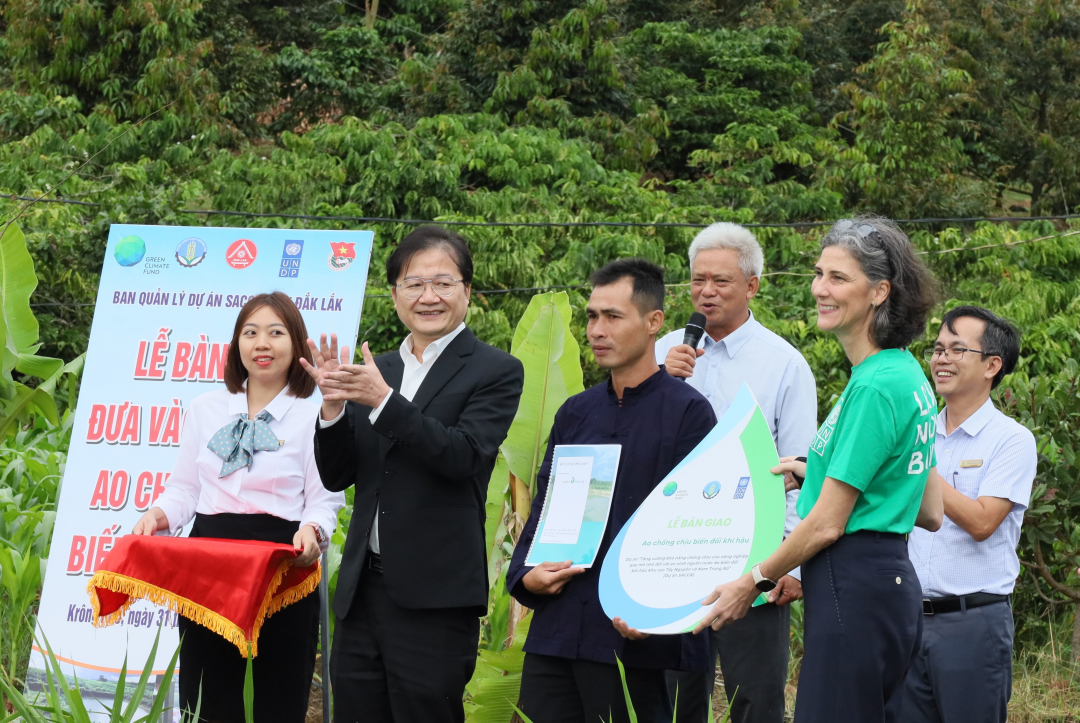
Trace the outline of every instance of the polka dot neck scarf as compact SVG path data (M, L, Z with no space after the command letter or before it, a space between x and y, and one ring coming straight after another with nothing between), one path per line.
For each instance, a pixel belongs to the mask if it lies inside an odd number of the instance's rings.
M241 415L240 419L228 423L215 433L206 446L224 461L218 478L222 478L243 467L250 467L255 451L276 451L283 443L272 430L268 423L272 416L265 410L258 414L253 422L246 413Z

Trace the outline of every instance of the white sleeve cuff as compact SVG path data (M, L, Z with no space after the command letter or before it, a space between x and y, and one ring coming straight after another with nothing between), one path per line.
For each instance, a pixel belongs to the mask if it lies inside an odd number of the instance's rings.
M801 566L795 568L788 573L787 574L801 582Z
M167 530L159 530L154 534L177 536L183 528L190 521L191 516L185 514L182 504L166 498L165 493L157 500L155 500L150 509L157 506L165 514L168 526Z
M341 412L333 419L328 421L323 419L321 415L321 410L318 418L318 422L319 428L326 428L331 426L335 424L342 419L345 413L345 406L343 405Z
M385 407L389 399L393 393L392 389L386 395L382 401L369 415L369 421L371 424L375 423L381 412Z

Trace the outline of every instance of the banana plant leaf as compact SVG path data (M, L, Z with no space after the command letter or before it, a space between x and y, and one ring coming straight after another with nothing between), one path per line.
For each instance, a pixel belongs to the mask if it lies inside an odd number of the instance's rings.
M578 345L569 326L572 313L567 292L549 292L534 296L516 328L510 352L523 363L525 372L524 388L517 413L501 449L514 476L528 484L531 494L535 494L535 479L544 455L555 412L569 397L584 390Z
M519 696L524 656L523 647L532 618L531 613L519 623L515 631L513 645L502 651L480 650L476 670L466 689L466 723L509 723L514 713L514 708Z
M46 357L34 357L35 360L42 360L60 362L60 366L55 368L54 372L50 374L34 374L44 380L37 388L51 395L55 390L56 386L65 375L71 375L76 378L80 376L84 366L86 354L85 352L66 364L63 364L62 360L56 360ZM75 400L72 396L69 400L69 404L74 405ZM43 366L41 370L46 371L54 366L47 367ZM33 373L28 371L24 373Z
M4 371L9 373L19 358L19 353L32 353L38 341L39 325L29 305L31 295L38 283L32 260L27 248L25 238L18 224L10 223L0 238L0 306L5 329L4 347L6 351L5 356Z

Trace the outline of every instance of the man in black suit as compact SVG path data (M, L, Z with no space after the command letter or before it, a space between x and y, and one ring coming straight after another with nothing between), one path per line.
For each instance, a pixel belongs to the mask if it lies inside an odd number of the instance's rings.
M325 334L319 348L309 339L317 368L308 366L324 396L315 439L315 456L324 487L335 491L356 485L353 513L332 608L337 619L331 662L331 677L337 723L459 723L464 720L462 693L475 668L480 617L486 612L488 590L484 527L486 490L498 452L516 412L523 384L523 365L509 354L480 342L465 325L474 265L463 239L439 227L425 225L403 239L386 261L387 277L398 316L410 332L399 349L373 358L365 342L362 348L364 365L352 365L346 348L338 356L335 337L327 346Z

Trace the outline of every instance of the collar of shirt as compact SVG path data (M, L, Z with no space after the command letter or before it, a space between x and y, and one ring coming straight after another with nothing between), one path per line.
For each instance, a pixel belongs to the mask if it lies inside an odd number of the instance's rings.
M286 386L264 409L270 413L274 420L280 421L292 406L296 398L288 393L290 387ZM229 395L228 410L230 415L246 414L249 410L245 382L244 391Z
M637 386L624 388L622 400L619 399L615 391L611 378L608 379L607 383L608 401L617 404L621 401L625 403L633 403L640 395L647 394L655 388L658 384L662 374L666 376L667 372L661 367L658 371L644 380Z
M720 346L726 350L728 357L733 359L748 340L752 338L760 327L760 323L756 321L751 310L746 321L732 332L719 341L715 341L706 333L703 337L702 343L706 351L713 346Z
M403 341L399 349L403 362L408 365L411 360L418 365L426 364L435 360L442 352L466 327L464 321L451 332L429 344L423 352L423 362L417 361L413 353L413 336L411 332Z
M959 426L956 430L962 430L970 437L976 437L992 418L997 410L989 396L982 406ZM944 437L951 436L946 433L947 411L947 406L939 413L937 425L938 435Z

